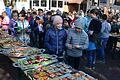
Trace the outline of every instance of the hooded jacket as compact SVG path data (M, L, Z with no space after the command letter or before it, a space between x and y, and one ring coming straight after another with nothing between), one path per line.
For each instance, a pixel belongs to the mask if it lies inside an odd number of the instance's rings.
M82 56L82 50L87 49L89 42L87 33L83 30L79 33L74 29L69 29L68 34L67 42L66 43L67 51L67 55L74 57L78 57ZM71 44L73 48L71 49L68 48L69 44ZM81 47L77 49L73 46L78 45Z

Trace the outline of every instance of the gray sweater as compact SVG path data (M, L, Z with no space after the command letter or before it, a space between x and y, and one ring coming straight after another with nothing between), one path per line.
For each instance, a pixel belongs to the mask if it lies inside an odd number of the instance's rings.
M66 45L67 49L67 55L74 57L78 57L82 56L82 50L87 48L89 43L88 37L87 33L83 30L79 33L74 29L70 29L69 31L68 29L68 36ZM78 45L81 47L78 49L77 49L73 46ZM68 48L69 44L71 44L73 48L71 49Z

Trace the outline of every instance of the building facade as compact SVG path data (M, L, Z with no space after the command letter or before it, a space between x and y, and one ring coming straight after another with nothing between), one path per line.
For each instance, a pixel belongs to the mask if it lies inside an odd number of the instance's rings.
M0 11L0 16L4 10L5 12L5 5L3 0L0 0L0 6L1 4Z
M21 7L26 7L24 8L29 9L32 8L30 9L34 8L36 9L40 8L44 10L57 10L58 9L62 11L64 10L64 8L66 0L17 0L16 3L16 8L20 10L23 8Z

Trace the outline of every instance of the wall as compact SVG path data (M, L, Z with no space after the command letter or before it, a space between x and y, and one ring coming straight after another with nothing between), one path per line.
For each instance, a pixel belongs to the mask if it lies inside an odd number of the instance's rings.
M19 10L18 11L22 10L22 7L25 7L26 10L30 8L30 0L26 0L26 2L19 2L19 0L17 0L15 7L15 9Z
M0 0L0 16L4 10L5 12L5 6L3 0Z

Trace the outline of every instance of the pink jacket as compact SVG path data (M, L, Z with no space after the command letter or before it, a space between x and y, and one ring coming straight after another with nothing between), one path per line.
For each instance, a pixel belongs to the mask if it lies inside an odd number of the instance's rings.
M2 29L8 30L7 29L9 28L9 24L10 20L8 16L4 17L4 18L2 22Z

